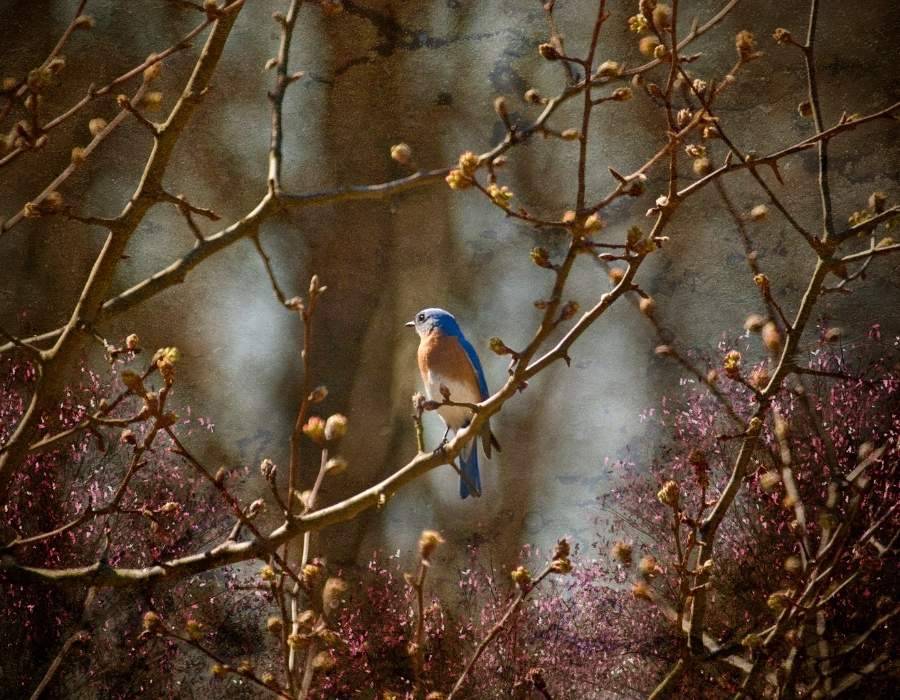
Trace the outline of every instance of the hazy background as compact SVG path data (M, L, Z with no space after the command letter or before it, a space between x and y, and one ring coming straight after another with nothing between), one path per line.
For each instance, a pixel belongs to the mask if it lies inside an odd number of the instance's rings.
M409 397L420 388L415 360L416 337L402 325L422 306L442 306L454 312L482 358L491 388L504 381L506 361L490 354L485 341L497 334L514 348L523 344L539 318L531 302L548 294L550 275L529 262L528 250L538 243L560 251L563 237L506 220L478 195L454 193L441 184L383 201L305 209L271 219L262 235L287 294L302 294L313 271L329 286L316 322L312 359L316 380L331 390L322 412L346 412L351 424L344 450L352 468L324 491L328 503L373 483L404 464L415 452ZM327 18L314 6L302 9L290 65L307 76L289 90L285 106L285 188L297 193L388 180L409 173L389 159L390 145L405 140L423 169L449 164L463 150L485 151L503 135L491 101L504 94L517 121L539 114L520 99L529 86L551 96L562 89L562 70L538 57L536 47L548 34L538 0L353 1L339 16ZM455 546L487 539L503 557L527 541L544 545L565 534L590 543L597 497L616 482L607 458L646 458L661 435L648 434L638 414L678 388L678 368L654 356L655 340L646 322L629 304L619 304L574 346L572 368L559 364L539 377L493 421L504 452L483 468L484 498L459 501L456 476L447 466L406 488L381 511L322 533L331 557L366 558L374 548L411 550L421 528L438 528ZM184 351L175 398L216 423L215 434L197 439L211 465L251 465L250 494L260 458L271 457L287 471L287 442L300 390L298 322L276 302L252 244L242 241L198 267L185 282L100 329L111 341L136 331L147 348L175 344ZM278 35L270 14L285 3L251 0L241 14L213 85L176 151L166 186L232 221L250 209L264 193L271 76L262 66L276 50ZM734 228L710 186L680 209L670 229L673 241L643 267L638 280L660 303L660 317L687 344L710 350L724 334L739 334L746 314L761 310ZM720 76L735 61L733 35L743 28L755 32L766 57L749 65L718 106L726 129L741 147L765 153L798 141L813 129L795 110L806 88L799 52L777 47L769 37L779 25L804 35L807 4L744 0L724 23L690 47L704 56L690 70L705 79ZM55 327L65 320L103 239L100 231L61 220L27 221L0 239L0 323L23 334ZM896 3L883 0L864 3L823 2L818 58L826 123L833 124L842 111L868 113L896 101ZM199 16L170 2L93 0L88 6L97 28L77 35L66 49L65 81L47 102L50 111L75 101L92 81L99 85L170 44L196 23ZM589 193L598 198L613 185L606 165L629 173L660 145L663 124L644 96L597 109L592 124ZM897 141L887 125L872 125L832 142L832 188L840 224L878 188L896 200ZM115 216L132 192L148 151L149 136L129 120L65 186L66 200L83 202L82 213ZM539 139L512 151L503 179L530 210L558 215L573 204L577 145ZM78 3L0 0L0 73L18 76L44 59ZM88 142L88 118L114 114L114 102L106 99L52 134L49 147L0 172L0 216L9 216L65 166L72 146ZM899 319L897 260L880 258L852 296L829 295L818 308L854 337L875 320L896 331ZM125 289L188 251L193 237L172 207L158 206L143 224L120 267L117 289ZM793 313L813 262L794 232L775 214L752 227L762 264L787 312ZM781 195L804 224L815 229L819 214L813 151L783 162ZM638 3L612 2L597 58L643 63L626 23ZM560 1L556 15L570 52L583 52L596 3ZM609 238L640 222L662 185L657 179L640 200L621 200L607 212ZM572 278L569 295L587 307L609 286L604 272L584 258ZM160 82L170 109L197 51L181 53L167 64ZM755 184L742 173L725 181L741 210L763 201ZM682 34L694 15L705 21L723 3L698 0L681 3ZM578 127L573 101L550 121L556 129ZM435 445L441 433L436 417L428 417L428 441Z

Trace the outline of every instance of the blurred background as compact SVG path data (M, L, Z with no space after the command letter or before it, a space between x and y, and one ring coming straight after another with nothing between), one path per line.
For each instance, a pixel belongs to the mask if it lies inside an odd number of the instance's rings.
M343 450L351 469L325 488L324 502L334 502L376 482L406 463L416 452L409 396L420 388L415 356L417 337L403 325L420 307L441 306L453 312L481 356L491 388L505 379L506 361L489 353L486 340L496 334L514 348L530 339L539 317L531 302L547 295L551 276L531 263L528 252L535 244L562 251L562 233L535 230L506 218L475 193L455 193L440 182L381 202L345 203L284 213L265 223L261 237L287 295L303 294L313 272L329 287L315 322L312 356L314 382L330 388L322 413L346 412L351 426ZM521 98L529 87L554 96L564 85L562 68L539 58L536 47L549 33L538 0L448 0L420 1L345 0L343 13L328 17L313 5L301 10L290 64L306 76L289 89L285 107L285 189L299 193L387 181L410 173L389 158L390 145L406 141L421 169L447 166L464 150L486 151L504 135L491 101L506 95L513 120L524 123L539 114ZM322 532L322 551L340 561L366 560L374 549L412 553L422 528L438 528L455 547L443 548L448 558L468 543L487 543L502 561L527 542L545 546L566 534L587 545L595 532L596 498L616 483L615 459L647 460L660 440L639 418L686 379L675 363L656 357L653 329L631 304L618 304L575 345L570 368L561 363L542 374L493 421L504 451L482 467L484 498L459 501L456 474L444 467L402 490L384 509ZM288 442L301 387L298 320L277 302L251 242L241 241L194 269L184 282L99 329L112 342L137 332L146 348L176 344L183 352L174 400L216 423L215 433L194 438L208 464L251 467L242 491L249 497L261 488L256 467L267 456L287 470ZM210 91L182 139L168 173L167 188L219 213L226 225L254 207L265 190L271 75L262 68L277 49L278 32L270 14L285 10L281 2L251 0L241 14ZM638 282L659 301L659 317L685 347L712 354L721 338L741 335L746 314L762 311L734 223L722 209L714 188L707 188L680 208L671 227L672 241L642 268ZM735 61L734 33L745 28L755 33L765 57L748 65L718 105L726 129L741 148L767 154L812 134L812 124L796 112L806 88L800 55L770 40L775 27L805 32L807 4L744 0L722 24L692 45L692 73L707 80L723 75ZM0 324L22 335L52 329L66 320L104 238L98 229L47 218L24 222L0 239ZM834 124L842 112L868 114L898 100L895 41L899 27L894 1L823 4L817 55L826 124ZM66 48L63 81L46 102L52 113L171 44L198 22L199 15L174 2L93 0L86 7L97 27L77 35ZM662 144L664 126L644 95L596 109L591 128L589 199L600 197L614 185L606 166L630 173ZM115 216L134 190L151 142L145 131L129 119L68 182L63 194L86 215ZM890 128L875 124L832 141L832 189L840 225L877 189L896 199L897 140ZM577 144L537 138L511 152L501 179L530 211L557 216L574 204ZM75 1L1 0L2 75L20 75L43 60L75 12ZM0 217L10 216L67 164L71 147L88 142L88 119L116 113L112 98L102 100L54 133L47 147L0 173ZM881 257L851 295L829 294L818 308L853 341L876 322L895 333L900 319L898 261ZM189 251L194 238L173 207L157 206L142 225L119 269L117 290L124 290ZM750 226L763 267L788 314L795 311L813 261L783 219L775 214ZM816 230L820 216L813 150L782 162L780 195L804 225ZM626 22L638 4L612 1L597 56L635 66L644 62ZM555 14L569 51L579 55L588 42L595 2L561 0ZM655 176L641 199L621 199L607 211L605 237L618 241L644 214L664 185ZM582 259L567 294L587 308L610 286L604 270ZM202 43L168 60L160 80L164 110L172 106ZM739 173L724 182L740 211L764 201L752 178ZM702 23L724 4L708 0L681 2L681 33L696 16ZM576 100L558 111L549 124L559 130L578 127ZM427 418L427 442L436 446L443 429L435 415ZM103 366L100 345L87 361ZM206 233L221 226L200 220Z

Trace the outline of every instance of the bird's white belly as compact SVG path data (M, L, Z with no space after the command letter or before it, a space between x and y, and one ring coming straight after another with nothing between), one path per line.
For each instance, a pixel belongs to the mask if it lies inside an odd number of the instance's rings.
M450 400L465 403L477 403L482 400L478 391L463 383L447 379L430 372L425 387L427 396L431 400L439 402L443 401L443 397L440 391L440 386L444 384L450 391ZM438 409L438 413L449 428L457 430L464 426L471 418L473 414L471 410L464 407L450 406L443 406Z

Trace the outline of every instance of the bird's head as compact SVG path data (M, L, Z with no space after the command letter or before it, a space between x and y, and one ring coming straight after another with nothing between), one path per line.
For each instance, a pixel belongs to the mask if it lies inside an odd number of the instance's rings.
M412 321L407 322L405 326L414 328L420 337L424 337L432 332L437 331L445 335L459 335L460 331L459 326L454 316L445 310L438 308L427 308L418 312Z

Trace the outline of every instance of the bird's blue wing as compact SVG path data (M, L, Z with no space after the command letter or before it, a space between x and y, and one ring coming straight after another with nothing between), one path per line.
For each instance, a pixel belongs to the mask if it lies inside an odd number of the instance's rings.
M483 370L478 356L474 348L468 340L460 333L458 338L460 343L472 365L476 375L482 400L486 399L489 394Z

